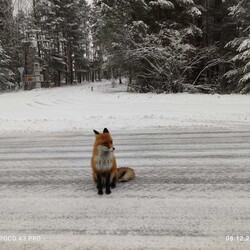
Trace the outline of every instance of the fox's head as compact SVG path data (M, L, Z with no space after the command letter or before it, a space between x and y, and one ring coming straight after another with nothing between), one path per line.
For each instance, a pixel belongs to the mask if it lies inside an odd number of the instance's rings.
M95 145L99 149L105 152L114 152L112 151L116 149L113 146L113 141L111 135L106 127L105 129L104 127L103 133L99 133L98 131L94 130L93 130L96 136Z

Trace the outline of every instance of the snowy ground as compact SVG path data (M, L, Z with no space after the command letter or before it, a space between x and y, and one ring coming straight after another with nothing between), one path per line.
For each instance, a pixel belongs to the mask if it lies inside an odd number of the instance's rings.
M109 81L105 83L86 84L78 86L58 88L44 90L35 90L27 92L0 94L0 133L14 131L80 131L88 133L93 128L97 128L109 127L113 130L128 130L142 129L156 127L191 127L221 127L228 128L249 127L250 121L250 95L236 95L200 95L178 94L169 95L139 94L125 93L126 86L121 86L111 89ZM92 85L95 91L90 90Z
M0 249L49 249L53 250L60 249L172 249L187 250L209 249L213 250L230 249L250 249L250 238L244 237L244 242L226 242L226 235L250 236L250 230L250 146L249 111L250 97L233 95L227 96L186 95L188 94L175 95L129 94L122 91L123 87L111 89L107 83L94 85L94 92L91 92L91 84L48 90L42 90L0 95L0 245ZM108 127L113 133L118 165L134 167L137 177L133 182L119 184L110 196L98 196L91 177L90 160L94 137L91 130ZM4 236L15 236L17 240L7 242L1 239ZM25 241L23 236L34 236L41 237L40 241L30 239Z

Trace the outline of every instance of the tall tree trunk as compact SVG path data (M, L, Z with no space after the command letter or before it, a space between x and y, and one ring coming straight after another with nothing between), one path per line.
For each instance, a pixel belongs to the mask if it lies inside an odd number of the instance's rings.
M74 77L73 74L73 61L72 52L72 48L73 47L69 46L69 83L72 84L73 84Z
M37 28L38 26L37 16L36 9L36 0L33 0L33 7L34 19L34 23ZM38 53L38 58L41 59L41 46L39 40L39 35L37 31L36 32L37 47Z
M99 69L98 72L98 80L101 81L101 69Z
M67 50L68 52L67 47L69 46L65 45L64 44L63 52L64 50L64 55L65 61L64 59L65 65L65 84L68 85L68 54Z
M129 81L127 90L129 91L132 85L132 69L130 63L129 66Z

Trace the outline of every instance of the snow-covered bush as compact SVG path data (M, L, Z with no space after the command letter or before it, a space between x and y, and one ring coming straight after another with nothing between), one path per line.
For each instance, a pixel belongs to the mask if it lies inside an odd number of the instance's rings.
M192 69L192 61L190 58L194 57L195 48L191 44L185 43L184 39L185 35L181 31L165 28L156 36L152 34L148 36L143 44L138 44L136 49L132 51L130 57L137 66L136 73L136 80L134 86L135 90L142 92L158 92L156 93L165 92L169 93L176 92L181 92L185 89L184 85L187 83L186 78L188 71Z

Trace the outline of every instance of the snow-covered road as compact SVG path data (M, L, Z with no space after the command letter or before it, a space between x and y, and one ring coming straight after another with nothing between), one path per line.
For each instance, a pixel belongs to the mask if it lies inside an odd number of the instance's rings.
M0 241L0 249L145 249L250 249L250 239L245 237L243 242L226 242L226 235L250 236L250 131L178 129L153 131L145 130L129 133L114 131L113 138L115 144L117 161L119 166L129 166L135 169L137 177L134 181L127 183L120 183L110 196L98 196L92 181L90 163L94 135L77 132L37 133L5 135L0 135L0 236L41 236L41 241L23 241L18 238L12 242Z

